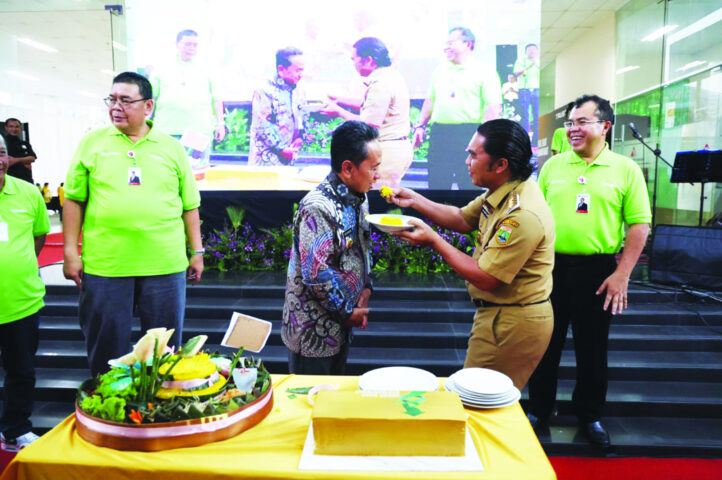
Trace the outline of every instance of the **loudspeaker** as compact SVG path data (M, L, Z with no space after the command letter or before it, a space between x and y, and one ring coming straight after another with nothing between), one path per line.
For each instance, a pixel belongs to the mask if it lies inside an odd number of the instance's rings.
M651 282L666 284L695 286L707 290L722 290L722 229L707 228L667 225L657 225L654 230L652 238L649 267L649 277Z
M470 179L465 163L466 157L465 149L479 125L470 123L458 124L444 124L434 123L431 128L429 140L428 163L428 183L430 189L447 190L451 189L454 183L459 190L468 190L477 188Z
M507 81L507 75L514 73L513 68L517 58L517 52L518 48L516 44L498 44L496 47L496 70L500 78L502 84Z

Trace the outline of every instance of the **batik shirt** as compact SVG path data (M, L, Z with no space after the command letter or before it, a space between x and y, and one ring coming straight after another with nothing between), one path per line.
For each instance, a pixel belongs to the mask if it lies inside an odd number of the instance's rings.
M285 345L294 352L309 357L327 357L337 354L348 337L348 330L343 323L350 317L364 287L370 286L369 225L365 218L368 213L368 202L365 195L354 193L332 172L318 187L303 198L294 219L293 244L288 270L281 336Z
M304 108L306 97L303 87L289 84L279 77L276 78L254 92L252 103L252 120L250 134L250 140L249 165L267 166L292 164L291 160L282 156L281 151L288 146L306 130L309 119L309 114Z

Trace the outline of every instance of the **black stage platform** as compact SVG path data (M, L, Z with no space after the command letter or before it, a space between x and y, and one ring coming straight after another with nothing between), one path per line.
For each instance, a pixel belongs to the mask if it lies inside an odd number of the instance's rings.
M614 317L610 337L610 381L605 420L615 446L614 454L624 456L671 456L722 457L722 304L710 301L705 302L690 294L654 286L634 284L630 289L630 309L622 315ZM462 367L474 309L461 281L454 274L416 275L380 274L377 278L368 330L355 332L349 359L349 374L359 374L374 368L393 365L408 365L426 369L440 376L447 376ZM207 271L200 285L188 288L184 338L207 333L211 345L218 345L234 310L272 321L274 325L268 345L261 354L271 373L287 373L286 351L281 342L279 332L285 282L285 272L248 272L221 275ZM45 307L41 312L41 339L38 354L37 400L33 420L38 432L48 430L73 411L73 402L78 384L88 376L86 353L77 318L77 292L74 286L49 286ZM577 432L571 405L574 370L574 359L570 336L562 360L557 416L553 420L549 435L541 438L545 450L551 455L599 455ZM137 322L134 326L135 339L140 335Z

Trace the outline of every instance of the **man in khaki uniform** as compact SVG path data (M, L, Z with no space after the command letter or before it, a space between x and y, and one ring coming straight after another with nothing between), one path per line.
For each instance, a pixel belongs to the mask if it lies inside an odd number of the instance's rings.
M552 287L552 272L554 260L554 226L551 213L537 184L529 178L533 167L529 162L532 153L528 134L516 123L502 118L481 124L468 145L466 164L473 183L489 190L462 208L436 203L409 189L399 189L387 200L405 208L409 206L442 227L465 234L478 228L476 249L471 257L456 249L419 219L410 221L418 228L396 234L414 245L432 246L465 280L473 302L477 307L464 366L490 368L509 375L518 389L523 388L546 350L553 328L553 315L549 297Z

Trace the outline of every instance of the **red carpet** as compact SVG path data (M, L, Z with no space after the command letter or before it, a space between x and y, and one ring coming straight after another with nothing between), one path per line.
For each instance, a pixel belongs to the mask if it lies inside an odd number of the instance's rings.
M3 474L2 473L5 468L12 460L15 456L17 454L13 453L9 453L4 451L0 449L0 474Z
M722 460L710 459L638 458L622 458L610 459L579 457L549 457L559 480L697 480L718 480L722 478ZM0 474L15 455L0 450Z
M63 240L62 233L52 233L47 235L46 242L38 258L38 262L40 267L64 261L63 260Z
M557 475L558 480L674 480L705 480L722 479L722 460L712 459L640 458L616 458L558 457L548 457Z

